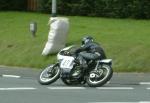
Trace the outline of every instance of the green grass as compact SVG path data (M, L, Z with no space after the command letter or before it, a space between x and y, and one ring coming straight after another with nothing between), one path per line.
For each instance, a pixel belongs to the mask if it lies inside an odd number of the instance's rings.
M67 45L76 44L80 43L82 37L86 34L92 34L96 41L98 41L102 45L106 52L108 58L113 58L113 65L114 71L119 72L150 72L150 20L143 20L121 19L108 19L104 18L84 17L72 16L68 17L70 21L70 29L69 34L67 40ZM0 12L0 65L19 66L24 67L28 67L41 68L51 63L54 63L56 59L56 55L51 55L47 57L41 56L41 53L46 43L49 29L48 22L50 15L46 14L33 13L19 12ZM29 31L29 23L32 21L37 21L38 25L37 37L33 39Z

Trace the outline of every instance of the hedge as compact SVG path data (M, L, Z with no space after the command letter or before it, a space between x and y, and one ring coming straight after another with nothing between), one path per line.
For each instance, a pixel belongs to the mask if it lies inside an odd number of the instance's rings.
M16 10L20 11L28 9L27 8L27 0L0 0L0 10L4 10L2 11L9 10Z
M72 15L77 16L75 15L82 16L89 16L104 17L123 18L133 18L146 19L150 19L150 1L148 0L57 0L58 4L57 8L58 10L58 14L65 15ZM20 10L26 9L25 7L26 3L24 3L28 0L0 0L0 11L1 9L6 10L12 10L10 9L17 10L15 9ZM52 12L51 11L51 6L52 0L38 0L38 7L37 11L48 13Z
M58 13L64 15L71 15L90 16L105 17L122 18L133 18L146 19L150 19L150 1L148 0L56 0L58 1L58 5L57 10L58 8ZM43 3L41 7L42 7L40 11L44 12L48 12L48 14L51 10L51 1L53 0L39 0L44 2Z

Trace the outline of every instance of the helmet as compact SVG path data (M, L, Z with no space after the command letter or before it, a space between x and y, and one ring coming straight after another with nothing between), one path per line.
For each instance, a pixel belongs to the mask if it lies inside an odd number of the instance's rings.
M82 41L82 45L86 44L90 42L93 42L93 38L91 36L87 36L83 38Z

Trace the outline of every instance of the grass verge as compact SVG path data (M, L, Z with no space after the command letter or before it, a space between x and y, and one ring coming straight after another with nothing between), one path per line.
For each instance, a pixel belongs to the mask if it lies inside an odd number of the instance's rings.
M86 34L92 34L96 41L98 41L104 48L106 52L108 58L113 58L113 65L114 71L119 72L150 72L150 20L143 20L121 19L109 19L103 18L85 17L71 16L67 18L69 18L70 22L70 29L69 34L67 40L67 45L76 44L80 43L82 37ZM46 14L33 13L21 12L0 12L0 65L18 66L27 67L42 68L51 63L54 63L56 60L56 55L51 55L47 57L41 56L41 53L46 43L49 29L48 22L50 15ZM32 21L36 21L38 25L37 37L33 39L29 31L29 23Z

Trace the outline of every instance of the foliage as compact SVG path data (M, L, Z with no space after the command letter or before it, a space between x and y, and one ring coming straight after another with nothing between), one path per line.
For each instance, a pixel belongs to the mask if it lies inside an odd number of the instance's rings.
M27 0L0 0L0 10L26 10L27 6Z
M146 19L150 19L150 1L148 0L57 0L58 5L57 10L58 8L58 13L62 15L69 15L91 16L102 17L121 18L133 18ZM0 0L0 10L26 10L27 4L27 0ZM38 4L38 9L36 10L42 12L46 13L50 13L51 12L51 8L52 0L37 0Z
M91 16L98 16L105 17L122 18L131 18L129 17L136 18L140 18L149 19L150 17L150 4L149 0L57 0L58 2L58 12L59 14L68 15L74 15ZM51 0L45 0L43 1L48 1L43 4L44 9L43 7L42 11L47 12L47 11L50 12L51 8ZM44 0L40 0L42 1Z

